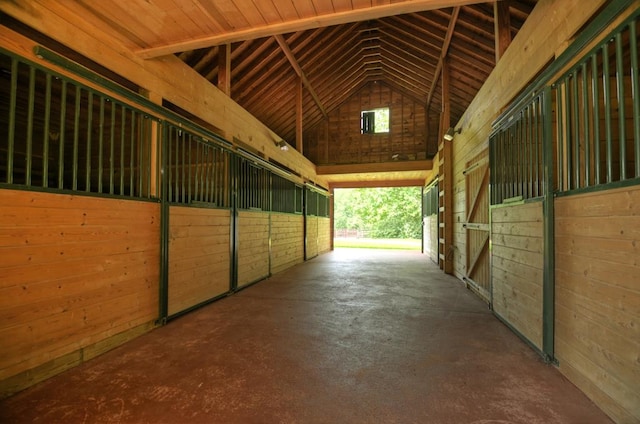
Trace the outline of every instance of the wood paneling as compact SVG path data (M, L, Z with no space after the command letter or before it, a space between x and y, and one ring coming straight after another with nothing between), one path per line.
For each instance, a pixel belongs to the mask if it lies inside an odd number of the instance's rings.
M160 206L156 203L9 190L0 190L0 327L0 388L3 394L23 387L115 346L129 338L132 331L137 333L148 330L157 317L160 249ZM23 373L20 378L6 379Z
M269 240L270 214L264 212L244 211L240 211L238 218L239 233L238 248L238 288L247 285L269 276Z
M640 364L638 360L640 349L640 266L638 262L640 251L637 243L640 236L640 189L634 187L590 194L558 198L555 205L556 221L556 355L562 372L618 422L640 422Z
M543 247L542 202L534 202L525 204L499 207L491 209L491 237L493 310L537 347L542 350L542 295L543 273Z
M306 216L306 228L305 259L310 259L318 255L318 217L314 216Z
M331 248L331 222L330 218L326 217L318 217L318 254L327 253Z
M271 218L271 273L274 274L282 271L304 261L304 223L302 215L272 213Z
M225 209L214 209L172 206L169 213L169 269L168 308L169 316L177 313L229 291L230 287L230 211Z
M396 91L386 84L372 82L367 84L328 116L328 132L324 121L313 130L307 131L305 143L306 155L317 165L336 164L373 163L426 159L425 109L424 104L402 93ZM390 133L372 134L361 134L361 112L387 106L390 111Z

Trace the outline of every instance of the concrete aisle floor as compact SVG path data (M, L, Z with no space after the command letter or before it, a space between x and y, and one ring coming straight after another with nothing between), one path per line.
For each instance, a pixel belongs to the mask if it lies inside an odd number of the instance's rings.
M85 364L0 402L0 423L454 423L494 424L519 423L609 423L608 418L554 368L546 364L488 311L486 306L455 278L444 275L420 253L343 249L324 255L196 311Z

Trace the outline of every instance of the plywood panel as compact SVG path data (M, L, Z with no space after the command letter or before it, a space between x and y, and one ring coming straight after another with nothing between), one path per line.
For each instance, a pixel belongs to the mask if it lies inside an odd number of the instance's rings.
M270 217L269 213L248 211L240 211L238 219L239 232L238 249L238 287L241 287L269 276L269 239Z
M37 370L45 377L77 362L64 360L65 366L55 362L64 357L85 357L75 352L104 351L122 342L113 339L129 333L135 328L150 329L157 316L160 249L160 208L158 203L22 191L0 190L0 303L0 388L6 392L5 381L15 387L39 380Z
M306 216L306 259L310 259L318 255L318 217L314 216Z
M326 217L318 217L318 254L327 253L331 248L331 222L330 218Z
M223 209L213 209L178 206L171 206L169 214L169 272L168 305L169 316L175 314L227 292L230 287L230 211Z
M558 198L555 206L556 220L556 356L559 362L559 369L611 416L622 422L640 422L640 363L637 358L640 351L640 266L637 260L639 254L637 244L640 221L636 199L640 199L640 188L612 190L590 194Z
M304 219L302 215L284 214L273 213L271 216L271 273L273 274L284 270L304 261Z
M542 202L531 203L491 209L491 246L492 264L491 273L494 311L509 323L538 348L542 350L542 303L543 261Z

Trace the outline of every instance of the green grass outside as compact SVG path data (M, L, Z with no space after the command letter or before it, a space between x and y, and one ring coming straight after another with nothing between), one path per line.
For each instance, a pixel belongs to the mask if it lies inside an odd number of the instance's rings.
M334 238L334 248L358 248L381 249L415 250L421 250L421 239L381 239L359 238Z

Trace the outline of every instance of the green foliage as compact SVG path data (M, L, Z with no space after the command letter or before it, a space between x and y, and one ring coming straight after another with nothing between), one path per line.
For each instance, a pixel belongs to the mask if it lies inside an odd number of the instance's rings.
M399 188L338 189L334 191L334 224L336 229L353 229L367 231L370 238L421 238L421 192L419 187L403 187Z

